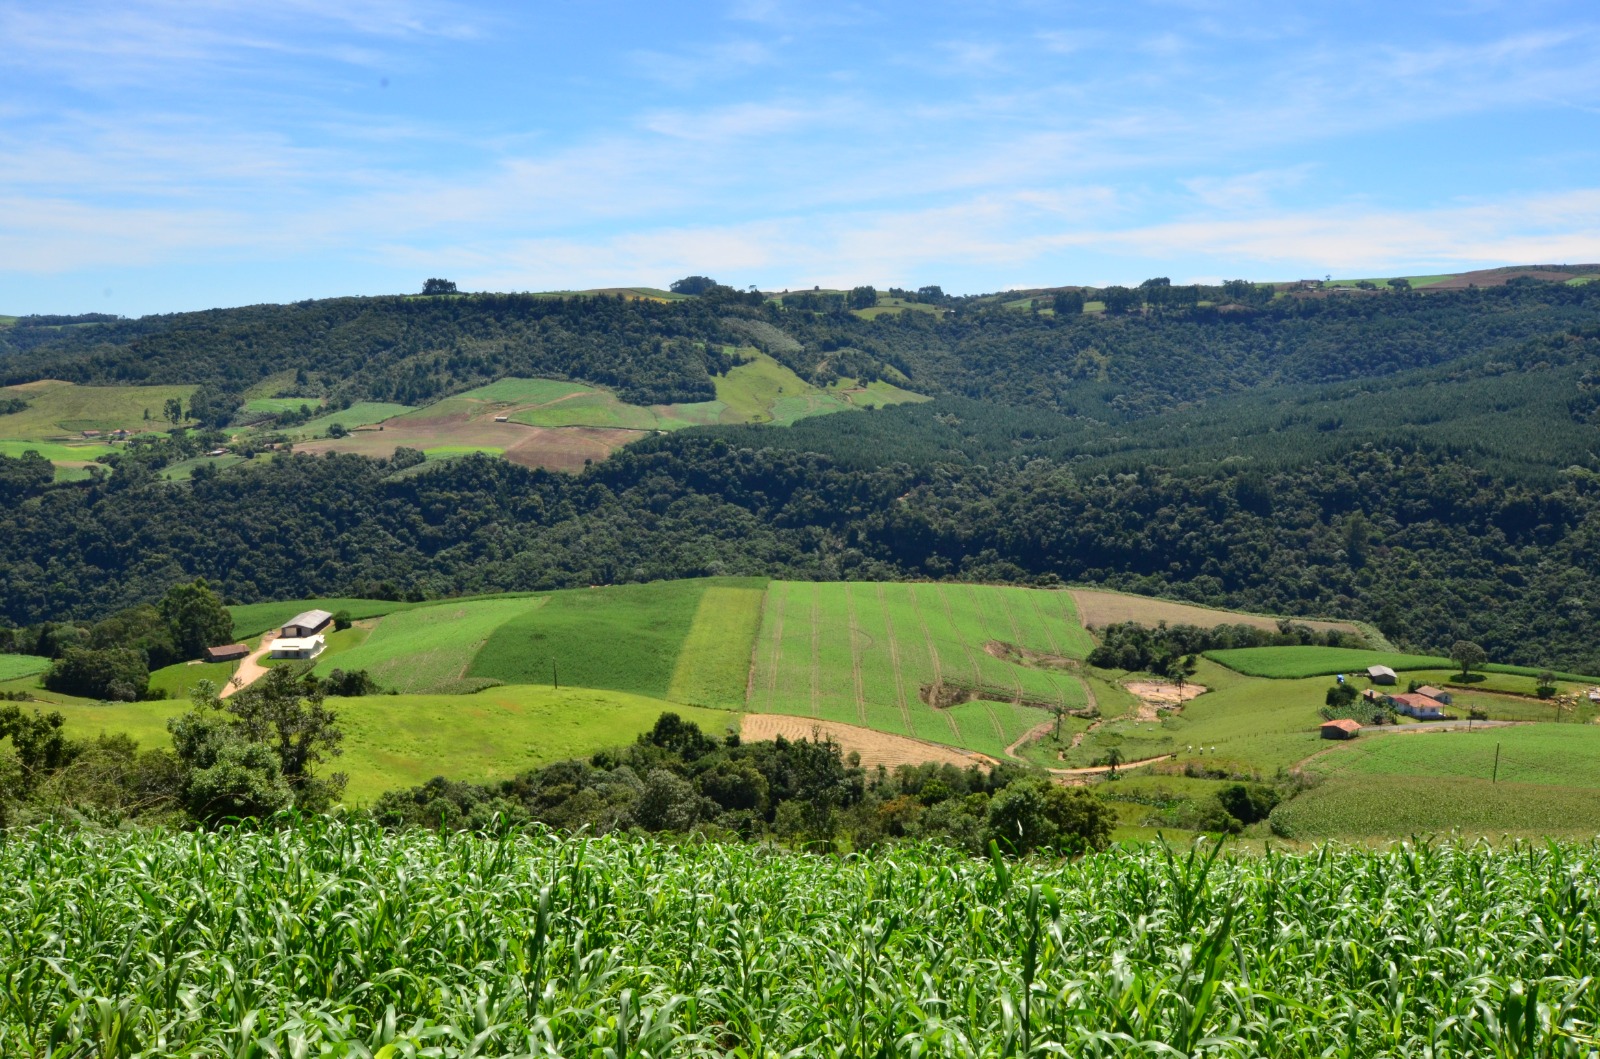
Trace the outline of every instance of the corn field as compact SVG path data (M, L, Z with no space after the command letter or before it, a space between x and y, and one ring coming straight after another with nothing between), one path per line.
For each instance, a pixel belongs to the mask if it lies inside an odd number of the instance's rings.
M1600 998L1600 843L1503 847L1437 845L1238 856L1146 846L1065 864L985 862L929 847L834 859L739 845L664 845L633 838L393 834L331 819L272 831L211 833L20 831L0 840L0 1056L406 1057L901 1056L1596 1056Z

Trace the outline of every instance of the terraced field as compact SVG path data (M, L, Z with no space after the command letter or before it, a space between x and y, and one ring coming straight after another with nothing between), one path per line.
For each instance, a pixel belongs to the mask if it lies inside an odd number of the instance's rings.
M831 720L974 750L1000 759L1012 743L1054 716L1055 709L1082 709L1088 704L1084 688L1067 663L1084 658L1092 645L1066 593L974 585L775 582L769 587L747 705L749 710ZM1022 649L1009 654L1002 644Z

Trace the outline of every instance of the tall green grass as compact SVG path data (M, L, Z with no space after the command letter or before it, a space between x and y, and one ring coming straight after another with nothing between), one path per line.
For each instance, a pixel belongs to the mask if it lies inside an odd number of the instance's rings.
M876 1059L1086 1056L1593 1056L1600 995L1593 987L1600 845L1554 843L1505 849L1428 845L1239 858L1170 853L1156 844L1064 864L991 864L929 847L844 859L790 855L745 845L664 845L636 839L387 834L368 826L322 821L252 834L30 830L0 845L0 969L0 1051L9 1056L462 1057L872 1056Z

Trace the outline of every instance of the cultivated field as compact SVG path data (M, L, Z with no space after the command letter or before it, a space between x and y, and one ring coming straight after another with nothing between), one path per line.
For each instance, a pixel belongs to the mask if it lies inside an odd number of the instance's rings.
M1130 621L1152 626L1163 621L1170 625L1184 624L1210 628L1219 625L1243 624L1266 630L1277 630L1279 618L1207 608L1187 603L1101 590L1069 589L1085 625L1094 628ZM1355 624L1295 618L1295 622L1321 631L1336 630L1360 634L1361 630Z
M748 713L742 716L741 735L745 741L772 740L781 737L790 741L830 739L840 746L843 756L857 755L862 766L870 771L881 765L890 770L904 764L942 763L964 768L974 766L989 767L995 764L994 759L974 752L834 721L822 721L789 715Z
M1082 709L1088 704L1082 682L1071 672L1070 660L1081 660L1092 646L1066 593L972 585L774 582L769 588L747 706L754 712L781 713L847 723L1004 757L1007 747L1053 716L1055 708ZM1025 649L1008 657L1004 644ZM1019 664L1027 656L1038 664Z
M483 685L484 680L468 681L468 672L481 649L498 628L514 620L525 620L546 603L546 597L515 596L462 602L449 602L390 614L380 619L361 644L335 654L331 649L317 662L316 675L325 676L334 669L367 671L381 687L410 694L464 692Z
M1589 1057L1600 1005L1592 974L1600 851L1593 843L1534 845L1507 851L1446 844L1209 859L1152 845L1074 861L1001 865L930 847L881 851L870 857L775 856L763 848L724 843L645 843L632 836L520 837L387 833L373 826L319 820L296 828L202 833L54 828L15 835L0 848L0 875L19 882L0 891L0 966L13 967L14 986L0 994L0 1050L15 1056L562 1056L873 1056L879 1059L1145 1055Z
M783 426L813 415L927 399L882 381L860 386L847 379L825 390L812 386L763 352L740 349L744 361L716 380L717 398L713 401L647 406L629 404L604 387L562 380L510 378L452 396L422 409L371 403L325 414L285 432L296 439L295 450L310 453L349 452L378 457L390 456L400 446L417 448L433 459L481 451L527 466L570 471L603 459L619 447L646 433L721 423L774 423ZM335 422L354 432L339 440L323 436ZM261 411L278 399L260 399Z
M355 620L377 617L395 612L434 604L423 604L384 600L338 597L234 605L228 608L234 623L235 637L250 637L278 627L302 612L313 609L322 609L336 614L345 610Z
M545 606L509 620L493 632L468 671L468 676L491 678L510 684L550 685L553 664L563 686L604 688L666 698L705 594L716 587L760 591L761 579L710 578L570 590L551 594ZM724 676L706 678L718 697L726 698L726 659L740 653L748 660L751 629L734 621L723 628L742 639L727 648L718 666Z
M1339 777L1375 775L1466 778L1516 783L1600 789L1600 726L1572 724L1533 724L1471 731L1391 733L1359 738L1317 758L1307 766L1324 775Z
M1293 839L1371 839L1452 834L1486 837L1502 841L1509 835L1542 841L1547 836L1573 835L1591 839L1600 832L1600 798L1592 788L1489 781L1477 778L1364 775L1330 779L1275 809L1271 818L1274 832ZM1385 736L1378 739L1397 741L1428 738L1423 736Z
M1459 668L1448 658L1380 651L1310 646L1274 646L1205 652L1207 657L1245 675L1282 679L1362 673L1371 665L1385 665L1397 671L1461 683ZM1521 693L1532 692L1532 679L1540 672L1537 668L1489 663L1473 674L1484 679L1470 681L1484 687ZM1595 678L1579 674L1557 673L1557 679L1564 683L1587 688L1597 682ZM1523 681L1508 679L1512 677L1531 678Z
M747 696L752 650L760 624L766 584L744 586L722 585L707 588L694 613L692 624L681 646L665 696L672 701L733 710L742 709Z

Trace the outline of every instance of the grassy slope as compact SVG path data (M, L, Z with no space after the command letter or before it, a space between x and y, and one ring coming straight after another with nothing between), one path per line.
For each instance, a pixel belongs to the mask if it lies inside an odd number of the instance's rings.
M702 597L674 668L666 697L673 701L735 710L742 709L746 697L752 650L759 629L766 585L746 587L719 586L708 589Z
M1237 649L1207 652L1206 657L1247 675L1282 679L1359 672L1372 665L1386 665L1399 672L1430 671L1436 676L1441 673L1448 677L1460 673L1450 659L1442 657L1341 648L1305 646L1286 646ZM1488 674L1534 677L1540 670L1535 667L1504 665L1491 663L1481 668ZM1594 683L1596 679L1579 674L1557 673L1560 680L1586 685ZM1523 690L1525 686L1508 683L1499 690Z
M1402 776L1367 776L1330 780L1275 809L1271 819L1276 832L1295 839L1404 837L1456 831L1470 835L1540 837L1548 835L1582 834L1591 837L1600 830L1600 798L1589 788L1491 782L1481 779L1442 779Z
M1037 651L1081 659L1092 646L1066 593L967 585L775 582L769 589L747 706L752 710L818 717L999 755L1012 740L1052 716L1047 710L1012 703L1017 696L1078 708L1086 702L1082 684L1073 675L1014 665L984 651L989 640L1018 643ZM937 681L982 689L985 698L942 710L925 704L918 695L922 687Z
M0 681L12 680L44 672L51 665L51 659L28 655L0 654Z
M337 422L348 429L380 423L413 410L410 406L380 402L358 402L345 409L329 412L283 431L291 437L313 438L325 436L332 425Z
M1600 727L1589 725L1534 724L1523 726L1462 731L1386 734L1359 738L1318 758L1307 767L1330 777L1385 775L1493 779L1498 749L1500 782L1600 788Z
M453 690L464 679L478 652L500 626L542 606L545 598L515 596L464 602L450 602L388 614L380 620L365 641L335 654L331 640L329 651L319 659L314 672L323 677L335 669L366 670L383 689L410 693Z
M187 404L197 386L83 386L62 382L47 382L0 388L0 398L19 397L30 403L24 411L0 417L0 438L37 439L90 430L110 431L121 428L133 431L158 430L169 426L161 417L165 401L175 397ZM145 410L150 411L151 420L144 420Z
M328 700L345 732L344 753L326 768L349 774L348 803L369 802L385 790L414 785L440 775L460 780L483 782L507 777L525 769L627 743L652 726L662 711L671 710L718 736L733 715L616 692L500 686L475 695L391 696ZM170 701L103 706L55 705L67 718L67 729L74 737L91 737L100 733L128 734L147 747L171 745L165 722L188 709L188 703Z
M658 697L666 697L682 650L704 593L712 587L760 587L760 579L707 578L554 592L544 606L505 623L491 635L468 671L468 676L494 678L509 684L549 685L554 660L562 685L613 689Z

